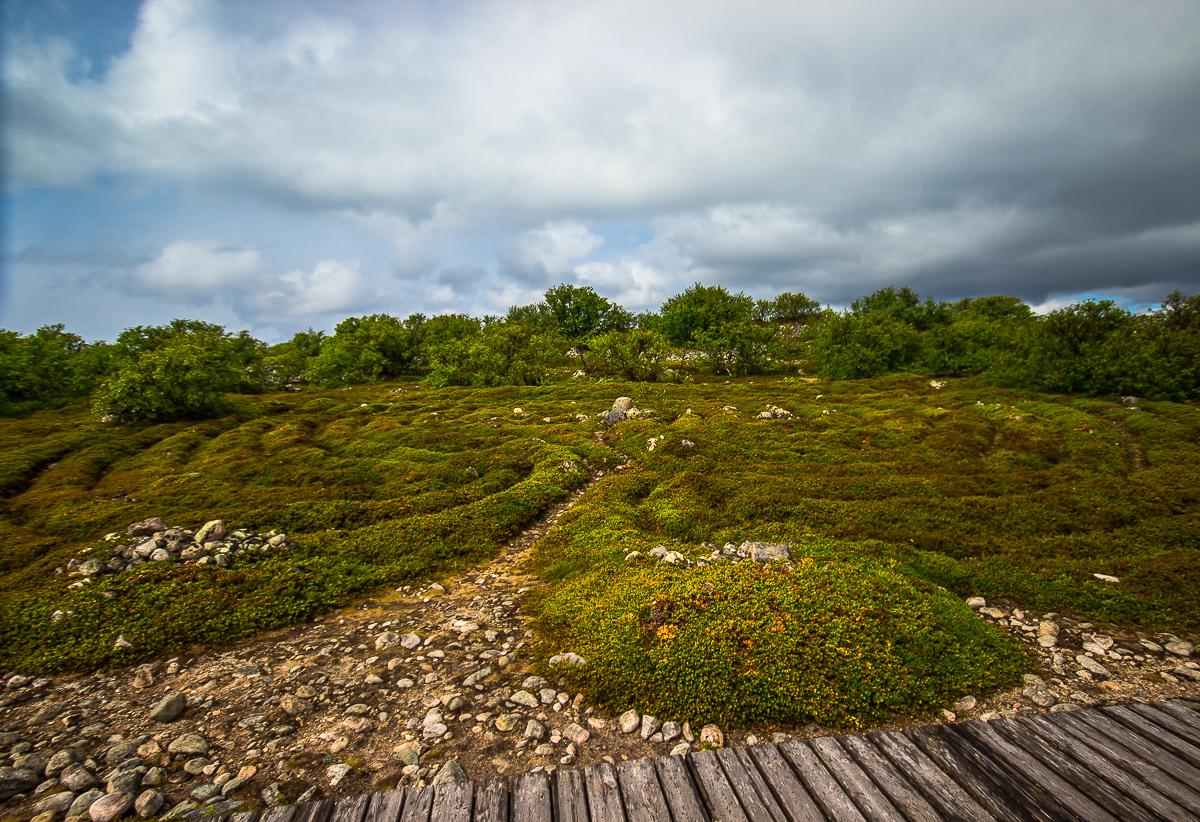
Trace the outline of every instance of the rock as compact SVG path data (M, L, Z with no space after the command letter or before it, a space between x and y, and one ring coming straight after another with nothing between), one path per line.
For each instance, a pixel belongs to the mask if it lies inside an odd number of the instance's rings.
M1033 684L1023 690L1022 695L1040 707L1047 708L1055 704L1057 700L1044 684Z
M1037 638L1038 645L1043 648L1054 648L1057 644L1057 635L1046 634L1048 635L1039 635Z
M1094 573L1093 576L1101 581L1109 583L1118 583L1120 582L1119 578L1115 576L1098 573Z
M977 610L986 606L986 600L982 597L974 596L976 597L971 597L966 600L966 605L971 608Z
M185 711L187 704L187 699L185 695L180 693L170 693L157 703L148 715L151 720L162 723L168 723L177 719Z
M422 732L424 738L430 740L439 738L447 733L448 728L445 724L439 723L432 723L424 726Z
M620 410L612 409L600 416L598 420L601 425L611 426L625 420L627 416L625 412Z
M310 713L313 709L313 703L290 694L282 696L279 704L280 708L288 714L292 716L302 715Z
M91 805L106 795L103 791L92 789L76 797L71 806L67 812L67 817L80 816L87 813Z
M737 551L742 554L748 554L755 562L792 561L790 552L791 543L778 543L744 542Z
M168 748L168 752L172 754L197 755L202 755L207 753L209 749L209 744L201 735L194 733L185 733L172 741Z
M456 760L449 760L442 767L434 778L432 782L434 786L450 783L456 783L468 781L468 776Z
M485 680L492 675L493 672L491 667L485 667L474 672L464 678L463 683L465 687L471 687Z
M1200 681L1200 670L1191 669L1184 665L1180 665L1172 671L1176 676L1189 678L1195 681Z
M140 791L142 775L136 769L119 770L110 777L106 785L106 792L110 794L121 793L135 795Z
M685 451L691 451L695 448L695 444L691 441L687 439L682 439L680 443L681 448Z
M400 645L402 639L400 635L392 632L384 632L376 638L374 645L377 652L387 650Z
M618 725L622 733L628 734L633 732L639 728L641 721L640 715L634 710L629 710L622 714L618 720Z
M337 786L351 770L351 766L347 764L336 764L327 768L326 772L329 779L329 783L331 787Z
M1107 677L1111 676L1110 672L1102 665L1091 658L1081 654L1076 656L1076 661L1083 669L1091 674L1101 676Z
M581 655L571 652L554 655L549 660L549 665L556 665L560 664L578 667L582 667L586 665L586 661Z
M143 819L155 816L165 803L165 799L162 794L155 790L150 789L141 793L135 801L134 806L136 814Z
M238 776L230 780L220 787L222 795L227 797L232 795L239 790L248 785L252 782L252 776Z
M1037 630L1037 637L1051 636L1056 637L1060 631L1058 624L1050 620L1044 620L1039 623Z
M12 767L21 770L32 770L39 778L45 776L45 771L49 761L49 757L41 753L27 753L29 754L17 755L12 762Z
M399 744L394 750L394 755L397 760L402 762L406 765L419 765L420 761L420 747L416 743L410 742Z
M43 813L50 812L54 814L65 814L73 803L75 795L68 791L62 791L42 799L33 806L36 813Z
M672 721L668 721L662 725L661 731L664 742L669 742L673 741L681 736L681 729L678 723Z
M29 822L54 822L56 814L52 811L48 811L36 815L31 818Z
M648 715L643 715L641 719L640 734L643 739L648 739L661 727L661 723L655 717Z
M1164 648L1160 645L1150 640L1143 638L1139 638L1138 642L1146 649L1154 653L1159 654L1164 653Z
M142 778L142 787L158 787L167 783L167 773L163 768L157 767L151 767Z
M618 397L613 404L612 409L625 413L635 406L631 398L627 397Z
M115 766L133 757L136 753L137 743L129 741L123 741L110 746L105 753L105 763L110 767Z
M1055 705L1050 708L1050 713L1068 712L1082 709L1080 705L1068 702L1063 702Z
M45 775L50 778L57 777L70 766L77 763L79 760L77 755L74 750L68 749L64 749L54 754L50 759L45 769Z
M421 637L414 633L406 633L401 636L400 643L401 647L407 650L411 650L416 648L420 645L422 641Z
M1178 656L1187 658L1191 656L1195 649L1192 643L1181 640L1175 640L1166 644L1165 648L1167 652Z
M670 752L670 755L675 756L683 756L690 752L691 748L690 744L687 742L681 742L673 747Z
M68 766L59 776L60 783L69 790L78 793L97 787L100 783L96 777L81 764L76 763Z
M196 534L194 540L196 544L201 545L215 542L219 542L225 538L226 534L225 523L221 520L215 520L205 523Z
M587 741L590 737L590 732L586 729L576 723L570 723L562 729L562 736L567 739L570 743L578 745Z
M724 743L724 737L723 733L718 726L710 724L703 727L699 738L701 743L716 748L723 747Z
M496 729L506 733L512 731L525 718L522 714L516 713L504 714L496 718L495 723Z
M172 560L173 558L172 554L167 550L162 548L157 548L149 555L149 560L153 562L167 562Z
M136 537L147 537L167 530L168 526L162 518L157 517L144 520L128 527L128 535Z
M510 696L510 701L529 708L538 708L541 703L537 697L525 690L521 690Z
M193 789L190 794L191 798L197 802L204 803L220 794L220 787L214 784L202 784Z
M524 737L528 739L538 740L542 740L546 738L548 732L545 726L539 721L531 718L527 723L524 733Z
M993 607L982 607L977 610L979 614L990 617L994 619L1000 619L1006 617L1007 613L1001 609Z
M968 695L953 703L951 709L956 713L965 713L974 710L977 704L976 698L972 695Z

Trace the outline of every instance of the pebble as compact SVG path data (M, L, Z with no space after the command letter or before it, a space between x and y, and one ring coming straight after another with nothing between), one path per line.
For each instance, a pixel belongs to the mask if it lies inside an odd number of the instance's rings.
M622 733L627 734L632 733L640 727L641 722L641 718L636 710L628 710L619 717L618 721L618 725Z

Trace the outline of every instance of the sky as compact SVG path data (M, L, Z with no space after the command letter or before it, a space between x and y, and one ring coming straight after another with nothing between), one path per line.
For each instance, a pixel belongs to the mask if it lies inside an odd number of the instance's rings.
M25 332L58 322L88 339L113 339L123 328L197 317L276 342L310 326L329 330L344 317L379 312L501 314L563 281L589 287L633 311L652 310L696 281L764 298L796 290L835 307L880 287L907 285L940 299L1011 293L1046 311L1085 297L1112 298L1136 311L1155 305L1172 291L1200 292L1200 4L1193 2L809 2L433 1L5 0L3 4L3 209L0 213L0 327Z

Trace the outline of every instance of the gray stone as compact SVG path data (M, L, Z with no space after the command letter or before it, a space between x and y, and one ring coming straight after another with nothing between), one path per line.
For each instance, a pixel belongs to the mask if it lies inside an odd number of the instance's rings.
M97 787L101 782L82 764L76 763L68 766L60 773L59 778L61 785L72 791L78 793Z
M641 723L641 716L634 710L630 710L623 713L618 720L618 725L622 733L628 734L633 732L638 729Z
M140 790L141 786L142 774L133 769L119 771L111 776L107 782L106 789L108 793L123 793L135 796Z
M791 561L790 543L779 543L745 542L739 548L739 553L748 553L753 561L760 562L783 561Z
M159 722L175 722L187 707L187 697L181 694L169 694L162 697L155 707L150 709L150 719Z
M313 703L290 694L286 694L281 699L279 705L282 710L292 716L302 715L310 713L313 709Z
M67 812L67 817L78 816L87 813L91 805L106 795L103 791L97 789L93 789L77 796L71 805Z
M976 698L972 695L968 695L955 702L952 706L952 710L956 713L965 713L974 709L977 704Z
M425 739L435 739L440 737L447 733L448 729L445 724L437 723L424 725L422 732Z
M586 729L576 723L571 722L562 729L562 736L572 743L577 745L586 742L590 737L590 732Z
M75 796L69 791L62 791L42 799L34 805L34 811L38 813L51 812L55 814L65 814L73 804Z
M12 767L21 770L30 770L40 777L46 776L45 771L50 759L46 754L35 752L16 756L13 760Z
M145 819L156 815L165 803L165 799L162 794L155 790L150 789L143 792L139 795L135 801L135 811L140 818Z
M525 718L522 714L516 713L509 713L498 716L495 721L495 726L497 730L507 733L515 729Z
M123 741L110 746L105 753L105 763L110 767L115 766L127 760L136 755L137 743L130 741Z
M524 733L525 738L529 739L540 740L545 739L548 733L547 729L540 721L531 718L527 723Z
M168 526L162 518L156 517L142 521L130 526L128 530L128 535L136 537L148 537L167 530Z
M1146 649L1154 653L1159 654L1163 653L1164 650L1162 646L1148 639L1143 638L1139 638L1138 642Z
M472 687L490 677L493 671L489 666L476 671L464 678L463 683L465 687Z
M209 749L209 744L201 735L194 733L185 733L171 742L168 748L168 752L172 754L197 755L202 755L207 753Z
M149 560L153 562L167 562L173 560L173 556L167 549L157 548L149 555Z
M649 739L650 736L657 732L662 725L655 717L648 715L643 715L641 719L640 729L640 734L643 739Z
M601 415L598 420L601 425L611 426L623 421L627 418L626 412L614 408Z
M376 652L388 650L401 644L401 636L393 632L383 632L376 639L374 644Z
M223 796L230 796L239 790L252 782L252 777L235 777L221 785L221 792Z
M92 822L113 822L121 817L133 806L134 798L128 794L120 793L110 793L91 804L87 810Z
M1195 649L1192 643L1181 640L1176 640L1165 644L1166 651L1172 654L1186 658L1191 656Z
M1093 659L1082 654L1076 656L1076 662L1086 671L1095 675L1108 677L1112 674L1102 665Z
M212 542L220 542L226 535L225 523L221 520L214 520L206 523L195 535L195 542L200 545Z
M967 606L973 609L979 609L986 606L986 600L982 597L974 596L976 597L969 597L966 601Z
M198 802L203 803L221 794L221 790L216 784L203 784L198 786L191 791L190 795L192 799Z
M449 760L442 767L432 781L433 786L438 786L443 784L463 782L468 780L468 776L456 760Z
M395 747L394 755L397 760L402 762L406 765L419 765L420 761L420 748L416 743L408 742Z
M612 409L624 413L626 413L635 406L631 398L622 396L616 399L613 404Z
M420 645L422 641L420 636L414 633L406 633L401 636L400 646L408 651L414 649Z
M1181 665L1174 669L1173 673L1178 676L1188 678L1196 681L1200 681L1200 671L1186 667L1185 665Z
M681 729L679 723L672 721L668 721L662 725L661 731L664 741L669 742L673 741L681 736Z
M1044 684L1033 684L1022 691L1022 695L1040 707L1047 708L1055 704L1056 699Z
M538 695L540 700L543 705L552 705L556 698L557 692L552 688L544 688L539 691Z
M142 778L142 786L158 787L166 784L168 779L166 771L162 768L158 767L151 767Z
M521 690L510 696L510 701L529 708L538 708L541 703L537 697L525 690Z

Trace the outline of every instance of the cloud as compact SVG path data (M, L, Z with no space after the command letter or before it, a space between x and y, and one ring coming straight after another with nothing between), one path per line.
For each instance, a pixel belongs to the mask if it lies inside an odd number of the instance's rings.
M167 245L155 259L133 267L124 280L125 291L136 296L150 295L171 303L199 305L217 302L228 305L242 318L271 323L279 316L294 317L348 312L369 305L377 293L360 272L360 260L320 260L310 271L294 270L278 274L267 270L256 249L223 249L210 244L187 241L177 241Z
M572 261L583 257L603 245L604 238L591 232L585 225L575 222L561 222L524 232L501 246L497 254L504 274L510 279L530 285L546 287L557 282L572 271Z
M1005 291L1036 300L1094 289L1195 289L1200 283L1200 142L1200 5L1087 1L956 4L936 2L788 3L670 2L479 0L456 4L311 2L288 7L207 0L146 0L125 49L89 67L82 48L50 33L16 28L6 34L4 141L10 194L47 191L134 198L168 190L349 225L392 243L390 283L338 250L313 253L311 270L225 246L268 247L263 241L183 246L119 277L167 300L234 299L245 312L349 311L399 287L411 308L500 311L564 280L592 284L630 306L646 307L696 279L768 295L794 289L837 303L887 284L908 284L938 296ZM603 225L653 226L654 239L633 250L607 239ZM161 237L187 236L178 225Z

